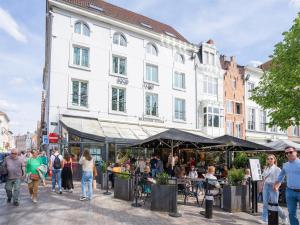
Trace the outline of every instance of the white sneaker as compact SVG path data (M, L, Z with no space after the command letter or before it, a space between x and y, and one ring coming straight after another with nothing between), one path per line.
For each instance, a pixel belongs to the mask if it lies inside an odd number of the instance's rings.
M88 199L86 197L82 197L81 196L80 201L84 201Z
M284 225L288 225L289 223L289 221L287 217L284 219L282 219L282 224Z
M33 203L37 203L37 199L34 198L32 199Z

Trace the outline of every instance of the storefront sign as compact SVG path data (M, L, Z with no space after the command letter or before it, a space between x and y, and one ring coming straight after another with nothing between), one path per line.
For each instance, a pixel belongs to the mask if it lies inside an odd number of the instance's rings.
M45 145L49 144L49 140L47 135L43 135L42 140L42 144Z
M49 142L52 143L58 143L59 139L59 135L56 133L49 133L48 138L49 136Z

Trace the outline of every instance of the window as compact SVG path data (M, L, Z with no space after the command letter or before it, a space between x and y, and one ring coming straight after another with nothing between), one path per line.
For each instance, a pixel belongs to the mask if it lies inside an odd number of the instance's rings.
M242 103L235 103L235 114L242 114Z
M292 129L292 135L295 136L299 136L299 127L297 126L293 126Z
M87 24L86 24L82 22L76 22L74 28L74 32L78 34L86 36L90 36L90 30Z
M207 77L209 76L204 76L203 85L203 91L204 93L216 96L218 95L218 80L217 78Z
M266 131L267 125L267 116L266 111L262 110L260 112L260 130L262 131Z
M209 60L208 64L214 65L215 63L215 55L212 53L210 53L209 56Z
M206 51L204 51L203 54L203 64L208 64L209 62L209 53Z
M183 73L175 72L174 75L174 87L177 88L181 89L185 89L185 74Z
M86 82L79 81L73 80L72 83L72 105L76 106L87 107L88 107L88 83Z
M112 88L112 110L114 111L125 112L125 103L126 105L125 96L125 89L119 88Z
M73 64L76 65L85 67L89 67L89 48L82 47L76 46L74 46L73 49Z
M146 52L149 54L157 56L158 55L158 51L156 46L154 44L148 43L146 47Z
M212 107L208 106L210 107L205 107L203 108L204 118L204 126L213 127L219 127L217 128L223 127L224 111L224 109L221 109L217 107Z
M252 91L254 88L254 83L252 83L248 82L247 87L248 98L250 98L252 95Z
M229 113L233 113L233 101L226 101L226 112Z
M255 130L255 109L253 108L248 108L248 129L251 130Z
M175 98L175 119L179 120L183 120L184 122L185 118L185 100L181 99L179 99Z
M152 82L158 83L158 67L154 65L148 64L146 64L146 80Z
M113 67L112 69L113 73L125 76L126 75L127 59L124 57L117 56L113 56L113 63L112 67Z
M226 121L226 134L233 136L233 122L231 121Z
M182 54L176 53L175 57L175 61L179 63L184 64L184 56Z
M153 116L158 116L158 96L157 94L147 93L146 94L146 115Z
M273 132L277 133L278 129L276 125L275 125L271 127L271 132Z
M113 36L113 42L114 44L126 47L127 46L127 42L125 36L123 34L119 33L115 33Z
M242 125L239 123L237 123L236 126L236 137L238 138L242 138Z

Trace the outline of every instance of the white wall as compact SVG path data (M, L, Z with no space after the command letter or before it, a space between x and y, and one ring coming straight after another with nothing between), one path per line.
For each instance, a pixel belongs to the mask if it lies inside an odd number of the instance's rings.
M158 65L159 69L159 85L155 85L153 90L148 91L159 94L159 119L164 121L158 125L196 129L195 101L195 80L194 61L190 59L190 52L183 49L178 49L125 30L108 25L95 20L91 20L69 13L56 10L53 14L52 49L50 75L49 105L49 120L47 121L50 132L58 132L57 127L50 125L50 122L59 122L59 115L64 114L92 117L122 121L141 122L138 118L143 118L145 111L145 92L149 90L144 87L145 65L146 62L152 63ZM75 108L71 105L71 80L73 79L88 81L88 102L89 106L86 110ZM117 77L111 75L111 54L117 54L127 57L127 76L129 83L126 85L117 84ZM90 70L84 70L72 67L72 44L76 44L90 48ZM127 111L125 115L119 115L111 112L111 86L126 87L126 107ZM175 122L173 119L174 111L174 97L182 98L186 100L186 121L182 123ZM185 73L186 79L186 91L181 91L172 89L173 77L173 72L176 70ZM84 37L74 33L74 23L80 18L89 25L91 32L90 37ZM117 46L112 43L112 36L116 30L124 33L128 41L127 47ZM159 53L157 57L146 54L146 45L149 41L153 41L157 45ZM174 56L177 51L185 55L185 64L181 65L174 62Z

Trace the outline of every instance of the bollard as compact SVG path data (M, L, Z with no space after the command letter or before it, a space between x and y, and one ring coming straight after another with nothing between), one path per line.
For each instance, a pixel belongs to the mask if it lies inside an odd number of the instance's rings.
M107 179L106 192L102 193L105 195L109 195L112 194L112 193L108 191L109 186L108 188L109 185L108 182L109 184L109 175L108 170L106 171L107 175Z
M213 199L214 201L213 195L209 193L209 194L206 195L205 200L205 216L206 218L211 219L213 215Z
M278 203L273 203L269 202L268 205L268 225L277 225L279 224L278 211Z
M171 182L169 180L169 184L172 184L174 188L173 192L172 192L168 194L172 195L170 199L172 200L168 203L170 204L169 209L169 216L174 217L181 217L182 215L178 212L177 203L177 195L178 191L177 180L175 177L175 181L172 177Z

